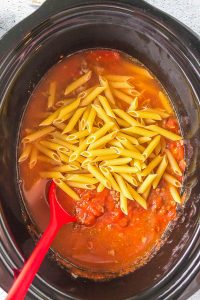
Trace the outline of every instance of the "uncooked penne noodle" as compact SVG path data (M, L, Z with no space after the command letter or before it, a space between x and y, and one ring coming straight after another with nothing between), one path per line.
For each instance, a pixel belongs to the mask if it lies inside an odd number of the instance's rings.
M78 88L83 85L90 80L92 73L93 72L89 71L87 73L83 75L73 82L66 87L64 94L67 95L74 91Z
M132 126L138 126L141 124L133 118L127 113L121 109L113 109L113 112L116 114L121 118L127 122Z
M119 82L123 81L122 82L124 81L125 82L129 80L135 78L132 76L116 75L112 75L113 74L109 75L105 75L105 77L110 81L117 82L121 81Z
M146 143L151 141L151 138L149 137L141 136L143 137L139 137L137 141L138 141L139 145L140 144Z
M56 179L60 178L63 179L64 177L60 172L54 171L47 171L45 172L40 172L39 175L43 178L49 178L53 179L52 178Z
M29 164L29 168L32 169L36 164L37 163L38 151L36 147L33 147L31 152Z
M60 158L61 162L68 163L69 161L69 156L63 153L58 151L59 152L57 152ZM72 152L68 152L67 154L71 153Z
M24 144L23 146L23 150L18 160L18 162L24 162L30 155L32 149L32 145L30 144Z
M148 197L151 190L151 184L142 195L142 196L146 201Z
M138 145L139 143L138 141L139 141L139 137L138 140L137 139L134 137L124 133L120 132L119 133L118 131L117 136L119 139L120 140L124 140L122 139L127 140L130 142L135 145Z
M67 182L68 186L75 188L79 188L84 189L92 190L96 189L96 186L92 184L87 184L78 182L68 181Z
M55 128L60 130L63 131L66 125L62 123L58 123L54 121L53 124L55 127Z
M148 174L149 174L158 166L162 159L162 156L159 155L155 157L147 166L142 172L141 175L146 177Z
M56 89L57 85L55 81L54 81L50 83L49 91L48 102L48 106L47 104L48 108L49 108L53 107L55 103Z
M107 99L105 99L107 98L101 95L100 96L99 94L98 99L100 102L103 108L107 114L108 115L113 118L116 118L115 114L114 114L110 105Z
M156 121L151 119L145 119L145 124L148 125L152 125L156 123Z
M129 199L133 200L133 198L127 187L127 185L123 178L121 178L123 177L117 174L114 174L114 177L119 187L122 194Z
M66 107L62 107L59 113L58 118L59 119L63 119L61 118L73 111L76 110L80 103L80 99L78 97L75 101L70 104L65 106Z
M111 188L111 185L107 179L106 179L102 173L96 166L89 164L88 167L87 167L90 173L93 174L94 177L98 179L100 183L101 183L106 187L109 189Z
M40 144L48 148L49 149L51 149L57 151L62 152L66 154L69 150L69 149L57 143L54 143L47 140L44 140L40 141Z
M95 100L97 96L101 94L105 89L105 87L99 86L97 87L89 94L81 101L81 106L86 106L93 102L93 100Z
M159 175L155 174L149 174L138 188L137 191L139 194L143 194L148 188L156 178Z
M131 142L127 140L120 140L120 138L118 137L116 137L126 149L136 151L134 152L139 152L135 146L136 145L131 144Z
M105 87L104 94L106 98L107 98L110 103L115 104L115 101L113 96L108 82L106 78L102 76L99 76L99 79L101 86Z
M134 160L130 161L133 163L131 166L135 167L139 170L137 171L141 171L142 167L141 169L141 161L137 160L132 161Z
M89 135L89 131L87 129L85 130L76 132L71 134L66 137L67 142L68 141L72 141L78 139L80 139Z
M97 188L97 192L99 193L103 191L105 187L102 183L99 183L99 184Z
M52 124L53 122L58 116L61 109L60 107L59 109L58 109L52 113L44 120L38 125L40 126L47 126Z
M118 81L118 82L116 81L112 82L110 81L109 83L112 88L119 89L125 89L132 88L133 86L130 82L126 81Z
M125 149L115 148L117 147L112 147L113 150L114 148L115 153L119 154L119 155L132 158L142 160L142 161L144 160L144 156L141 154L140 153Z
M110 172L123 173L137 173L138 171L139 170L135 167L131 167L126 165L122 166L115 166L111 165L113 166L107 166L107 167Z
M130 113L136 110L138 106L138 97L135 97L130 105L128 109L129 114Z
M66 98L68 99L63 99L56 102L55 107L59 107L66 106L66 105L71 103L75 101L77 99L75 98Z
M54 142L59 145L61 145L69 150L75 151L79 148L78 147L68 142L55 137L51 140ZM59 152L59 149L58 150Z
M173 187L175 186L170 186L169 190L170 188L170 193L174 201L180 204L181 204L181 198L177 189L178 188Z
M87 119L86 122L86 126L89 132L91 133L92 131L93 126L96 115L97 114L95 109L92 107L89 114Z
M142 118L146 119L144 118L155 120L160 120L162 119L159 114L151 112L149 112L145 110L139 110L135 111L129 111L129 113L130 115L135 117L137 118L141 118L144 119Z
M108 144L115 147L120 148L124 148L120 141L119 141L115 139L114 139L110 141L109 140Z
M159 143L160 141L160 135L159 135L155 137L154 137L150 143L149 143L147 147L142 154L144 156L145 160L147 159L154 150Z
M68 113L61 118L57 117L53 122L53 125L57 124L62 123L71 118L72 117L74 112L69 112L71 113ZM65 129L66 126L65 123L64 125L63 123Z
M166 149L165 148L165 152L169 161L169 164L171 168L176 175L181 176L182 174L182 172L178 165L178 164L170 150Z
M164 93L160 91L159 92L159 99L160 99L162 104L165 109L169 114L173 114L173 111L170 104L168 99Z
M79 93L78 96L80 99L83 99L87 96L97 87L99 86L97 85L94 86L89 88Z
M155 155L158 155L161 151L162 150L161 143L160 143L155 147L154 151Z
M126 128L127 127L129 127L129 123L122 119L117 117L115 117L116 120L119 125Z
M128 157L126 158L118 158L110 160L104 160L101 164L101 166L111 166L115 165L116 166L127 164L132 160L132 158L128 158Z
M37 158L38 161L44 162L48 164L55 165L53 166L57 165L60 165L61 162L59 162L55 161L48 157L44 155L38 155Z
M90 150L89 152L89 150L81 152L81 155L85 157L92 157L96 156L103 157L106 155L109 155L116 154L116 151L114 149L110 149L106 148L107 149L100 149Z
M106 167L103 166L99 168L101 169L101 170L104 175L108 180L110 183L113 190L120 192L120 189L116 181L112 175Z
M122 133L123 132L130 134L135 134L147 137L152 137L156 135L157 133L154 132L140 127L135 126L131 127L122 129Z
M35 145L38 150L38 151L51 158L55 161L60 162L60 159L57 153L56 153L44 146L38 143Z
M76 170L80 169L79 168L78 166L72 163L68 165L61 165L54 168L53 171L62 172L62 173L69 172Z
M103 109L103 108L98 105L92 105L96 111L98 116L103 120L105 124L111 123L115 123L114 124L113 128L116 130L120 129L118 128L120 127L116 124L115 120L108 116Z
M36 131L28 135L22 139L22 143L27 143L35 141L42 137L43 137L49 134L56 129L52 126L48 126L48 127L43 128Z
M88 118L91 108L89 105L84 112L80 122L81 131L82 130L86 129L86 122Z
M76 111L73 115L69 121L67 125L63 131L62 134L67 133L73 130L75 126L78 122L79 120L86 108L80 108L76 110Z
M69 174L71 175L67 175L66 179L70 181L72 181L88 184L95 184L99 182L98 179L89 177L88 176L87 174L71 174L73 175Z
M101 128L99 129L94 133L89 136L87 140L87 144L89 144L93 143L97 140L104 136L114 125L114 123L112 122L107 124L106 124Z
M132 185L136 186L137 187L138 186L138 182L137 181L133 176L133 175L125 173L120 173L121 176L128 182Z
M102 137L97 140L96 141L96 142L90 144L88 148L89 151L95 149L97 149L104 145L110 141L114 139L117 133L117 131L114 131Z
M145 111L150 112L152 112L160 115L161 118L167 118L171 115L164 110L165 109L155 108L145 108Z
M138 151L142 153L145 149L145 147L140 144L135 146Z
M181 187L181 182L179 181L173 176L167 173L164 173L163 178L165 181L176 187Z
M128 215L128 203L127 198L122 194L124 193L120 193L120 207L123 213L127 215Z
M131 104L133 100L133 97L128 95L124 93L119 90L115 89L113 89L112 92L114 96L123 101L129 104Z
M145 199L136 191L135 191L133 187L127 183L127 187L132 196L134 200L138 203L145 209L147 209L147 204Z
M141 77L145 77L142 79L153 79L153 78L149 71L147 71L144 67L140 66L138 66L131 64L128 62L124 62L123 65L126 69L132 72L133 72L134 76L133 74L134 77L140 75Z
M158 175L153 182L152 187L153 185L153 189L156 189L166 169L168 164L168 160L166 156L167 155L165 155L162 160L157 170L156 169L156 174Z
M182 139L182 137L174 133L167 130L156 125L148 125L150 126L146 126L146 128L152 130L150 131L156 132L156 133L161 135L173 141L177 141Z
M95 162L104 161L102 160L106 161L104 160L110 160L115 159L120 156L116 154L112 154L110 155L106 155L98 157L98 155L95 159L94 157L92 161Z
M64 182L60 179L53 179L53 180L57 186L61 189L68 195L72 198L77 201L81 199L80 198L76 192L72 189Z

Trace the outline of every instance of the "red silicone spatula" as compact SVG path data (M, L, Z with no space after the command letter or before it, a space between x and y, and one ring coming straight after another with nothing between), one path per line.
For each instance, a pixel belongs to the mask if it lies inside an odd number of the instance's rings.
M48 195L50 210L50 221L48 226L38 243L28 260L23 267L13 285L10 290L6 299L9 300L23 300L33 280L35 275L39 269L42 262L54 238L61 227L65 224L73 222L76 222L76 218L67 213L62 207L58 201L56 195L56 187L54 182L51 182Z

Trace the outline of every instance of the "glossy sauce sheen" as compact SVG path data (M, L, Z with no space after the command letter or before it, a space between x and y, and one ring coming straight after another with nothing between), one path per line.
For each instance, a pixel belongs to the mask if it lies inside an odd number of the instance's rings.
M68 211L77 215L80 224L70 224L62 228L58 234L53 244L53 248L65 259L76 266L72 268L73 273L90 278L101 279L127 273L145 263L160 245L163 235L171 220L176 219L176 205L169 192L168 184L163 179L156 190L152 190L147 202L148 210L144 209L134 201L128 201L128 216L124 215L119 206L119 196L117 192L104 189L100 194L93 190L74 189L81 197L81 201L75 202L59 189L57 194L61 203ZM21 135L24 136L25 128L36 128L45 115L49 85L53 80L58 83L56 98L61 100L66 86L81 75L80 70L86 67L94 71L97 70L103 74L134 75L134 84L137 89L143 92L139 99L139 106L148 99L151 107L162 107L157 93L163 89L155 78L148 78L141 82L141 74L134 74L134 68L138 63L119 53L112 51L95 50L82 52L64 59L52 68L48 72L39 83L31 97L22 125ZM50 168L46 163L40 162L30 171L27 160L20 165L20 176L23 181L23 191L28 210L41 231L45 231L49 218L49 210L46 201L46 190L47 180L39 178L39 172ZM179 142L168 141L167 146L172 152L183 170L182 162L184 154L183 145ZM177 120L174 116L163 121L162 126L176 133L179 132ZM117 104L126 110L128 104L122 102ZM97 77L93 76L92 83L97 85ZM101 275L105 272L110 275ZM177 179L183 180L178 176Z

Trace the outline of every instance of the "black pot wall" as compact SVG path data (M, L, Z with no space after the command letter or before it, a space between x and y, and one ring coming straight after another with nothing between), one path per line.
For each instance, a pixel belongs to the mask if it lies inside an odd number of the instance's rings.
M82 279L74 279L51 260L45 259L40 271L31 288L28 299L94 299L98 300L139 299L176 299L197 273L200 268L199 237L200 226L199 222L200 202L199 196L200 190L200 176L198 171L200 154L200 110L199 69L200 65L199 40L186 28L173 19L148 5L142 1L79 1L49 0L34 14L11 30L0 42L0 94L1 98L0 115L0 196L2 208L1 227L2 240L1 251L3 268L6 269L7 287L11 284L12 270L22 265L22 256L28 257L34 246L33 242L23 221L20 204L21 198L17 177L16 152L20 123L31 92L46 71L60 59L60 55L68 55L79 50L97 47L118 49L135 57L145 64L159 79L171 97L173 105L177 113L185 141L186 158L188 166L184 188L188 195L188 199L183 213L167 242L153 259L146 265L132 274L108 282L98 283Z

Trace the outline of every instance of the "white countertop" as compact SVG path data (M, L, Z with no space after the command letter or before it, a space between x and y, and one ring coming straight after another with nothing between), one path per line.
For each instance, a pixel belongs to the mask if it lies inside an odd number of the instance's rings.
M200 0L145 0L149 3L166 12L179 20L185 24L193 30L200 36ZM26 17L37 9L37 5L33 5L33 2L42 2L42 0L0 0L0 38L4 34L11 28L20 21ZM191 296L188 300L200 300L200 291ZM0 300L4 300L7 294L0 288Z

